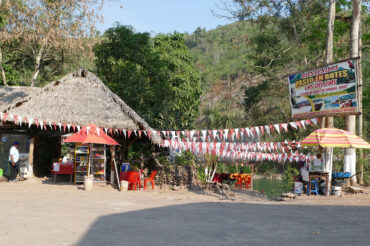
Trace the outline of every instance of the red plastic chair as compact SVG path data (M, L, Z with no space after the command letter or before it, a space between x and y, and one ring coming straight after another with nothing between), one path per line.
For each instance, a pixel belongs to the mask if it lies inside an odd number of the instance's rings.
M140 178L140 174L137 172L133 172L132 175L130 175L128 183L129 181L129 187L131 184L131 190L135 190L136 191L138 187L138 190L140 190L141 184Z
M156 174L156 170L154 170L149 177L150 178L144 179L144 190L146 190L147 186L147 182L151 182L152 184L152 188L154 191L154 178Z
M125 172L121 173L120 181L121 180L123 180L128 181L129 185L128 190L136 190L138 186L139 190L140 190L141 183L140 178L140 174L138 172L132 171L127 171L129 172Z
M234 178L236 178L235 187L237 189L239 185L240 190L242 190L242 186L245 180L244 179L241 175L239 175Z
M251 176L246 176L245 179L245 187L246 189L250 189L251 187Z

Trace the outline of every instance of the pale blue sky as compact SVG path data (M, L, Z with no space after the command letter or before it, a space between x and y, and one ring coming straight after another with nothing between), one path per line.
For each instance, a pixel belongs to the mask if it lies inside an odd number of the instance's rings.
M175 31L192 33L197 27L205 27L207 30L215 28L219 25L224 25L231 22L227 19L215 17L211 12L212 9L219 12L216 5L220 0L121 0L119 1L106 1L106 4L103 10L104 20L104 24L98 24L98 30L102 32L111 27L116 22L126 25L132 25L136 31L142 32L146 31L154 34L159 33L167 33Z

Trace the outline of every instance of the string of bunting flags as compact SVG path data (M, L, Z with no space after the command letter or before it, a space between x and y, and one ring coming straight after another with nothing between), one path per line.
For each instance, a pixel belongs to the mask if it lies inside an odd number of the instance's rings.
M20 126L25 125L29 128L33 125L42 130L52 130L56 131L58 130L64 133L79 132L83 126L77 125L75 124L59 123L37 119L38 118L25 117L17 115L4 113L0 112L0 121L4 122L8 121ZM157 135L156 131L134 130L117 129L107 128L103 128L97 127L97 133L103 131L107 134L114 135L123 135L127 138L130 138L133 132L137 136L141 137L142 133L150 139L153 131ZM87 132L89 132L89 126L87 126Z
M132 133L141 138L143 134L150 139L153 134L157 134L163 138L161 139L183 139L183 141L209 141L207 142L216 141L237 141L249 139L266 135L266 134L270 135L273 133L281 134L284 130L286 133L290 129L296 130L310 125L317 124L320 118L312 118L293 122L273 124L267 125L241 128L208 130L183 130L179 131L169 130L129 130L123 129L101 128L97 130L98 132L103 131L107 134L114 135L124 135L126 139L131 137ZM0 120L4 122L9 121L21 126L24 125L28 126L29 128L33 125L42 130L58 130L65 133L72 132L78 132L83 127L75 124L59 123L29 117L25 117L18 115L4 113L0 112Z
M225 141L240 141L254 138L263 136L267 134L271 136L272 133L276 133L280 134L283 132L287 132L291 129L296 130L300 128L304 128L310 125L317 124L319 120L318 118L313 118L311 119L303 120L286 123L270 124L271 125L258 126L242 128L224 129L208 130L183 130L179 131L171 130L164 130L160 131L161 135L163 139L183 139L183 141L201 141L205 142L218 141L222 142Z
M201 153L202 152L209 153L215 150L222 152L224 150L229 151L252 152L257 152L255 151L264 152L277 152L288 153L292 151L298 151L301 147L301 143L298 141L292 141L288 142L287 140L283 142L193 142L178 140L163 140L162 146L165 147L180 151L188 151Z
M306 161L312 160L312 156L299 153L301 146L300 142L291 141L293 142L286 141L282 142L195 142L176 140L163 140L163 147L169 148L178 153L185 151L189 151L195 155L209 154L219 156L222 160L222 158L238 160L259 161L267 160L271 161L284 162L288 160L291 162Z

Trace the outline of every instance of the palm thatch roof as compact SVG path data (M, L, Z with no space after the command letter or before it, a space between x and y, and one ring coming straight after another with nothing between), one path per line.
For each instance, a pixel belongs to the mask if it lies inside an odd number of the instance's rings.
M29 96L34 93L40 90L41 88L36 87L22 86L0 86L0 111L4 111L5 108L18 101L19 100Z
M75 72L69 74L59 80L50 83L46 86L42 88L36 88L24 87L20 88L18 93L14 87L14 92L6 94L4 96L10 95L8 99L0 104L0 111L5 113L52 122L78 125L83 126L93 123L100 127L116 129L137 130L152 130L152 128L133 110L119 97L115 94L97 77L92 73L81 67ZM153 134L152 139L153 143L160 143L160 138L157 134ZM2 87L0 91L2 93L12 88L6 88Z

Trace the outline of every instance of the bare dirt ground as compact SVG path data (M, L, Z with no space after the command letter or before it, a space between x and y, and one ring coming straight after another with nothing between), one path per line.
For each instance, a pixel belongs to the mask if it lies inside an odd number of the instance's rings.
M94 186L94 190L90 192L82 190L82 186L70 185L66 183L53 184L40 180L29 180L24 182L10 183L0 183L0 245L126 245L130 246L173 245L300 245L370 245L370 188L366 189L364 194L346 194L341 197L306 196L287 202L276 202L257 195L253 192L239 192L224 196L184 190L172 191L138 191L120 192L109 186Z

